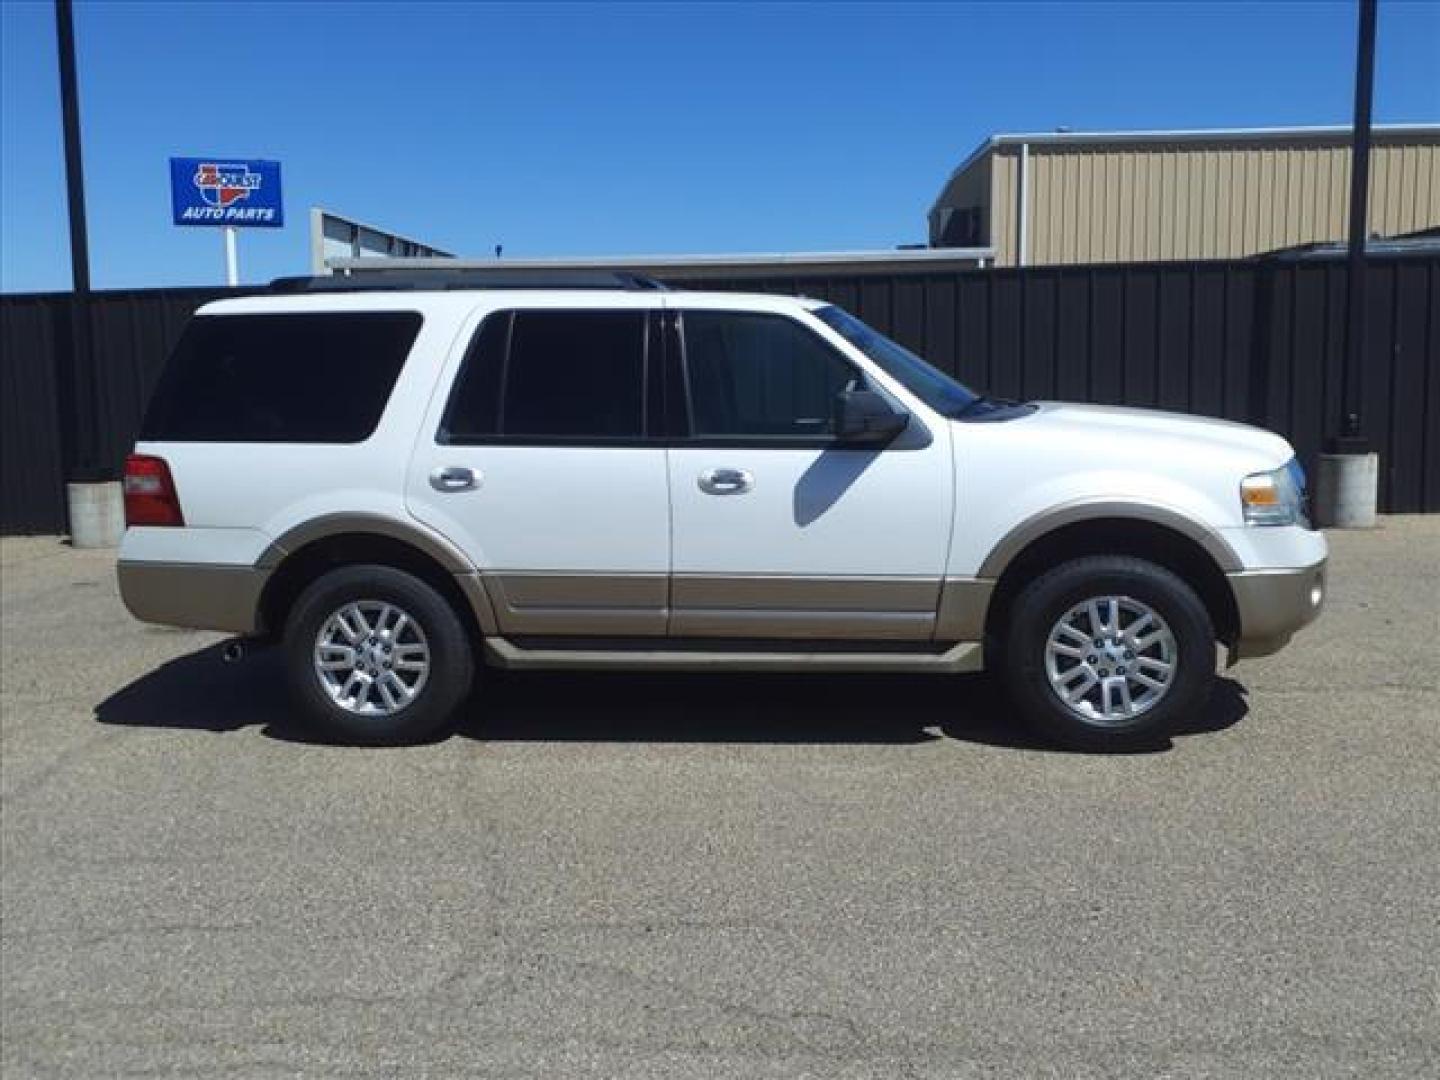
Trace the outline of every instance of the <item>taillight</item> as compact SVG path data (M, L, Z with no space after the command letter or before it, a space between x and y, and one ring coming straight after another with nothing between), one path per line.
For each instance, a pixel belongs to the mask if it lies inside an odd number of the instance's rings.
M124 479L124 505L127 526L182 526L184 521L176 489L168 466L163 458L145 455L131 455L127 457Z

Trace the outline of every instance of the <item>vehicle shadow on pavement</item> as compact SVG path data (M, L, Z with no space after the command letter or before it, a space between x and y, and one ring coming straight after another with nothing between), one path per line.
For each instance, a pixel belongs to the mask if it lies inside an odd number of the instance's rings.
M996 680L989 676L582 672L524 673L488 670L452 734L481 741L912 744L948 737L962 742L1036 751L1055 751L1020 724ZM111 695L95 708L101 724L224 733L257 726L266 736L286 741L325 743L298 723L289 702L278 650L260 650L236 665L223 662L218 645L170 661ZM1206 709L1175 733L1180 736L1219 731L1235 725L1248 711L1242 683L1221 677ZM1172 745L1168 738L1141 752L1163 751Z

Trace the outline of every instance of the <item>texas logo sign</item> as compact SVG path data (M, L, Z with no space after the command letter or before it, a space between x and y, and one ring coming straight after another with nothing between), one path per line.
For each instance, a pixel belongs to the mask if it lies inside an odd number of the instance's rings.
M200 164L192 180L206 202L211 206L228 207L234 203L248 198L252 190L261 189L263 181L260 174L252 172L243 164L207 163Z
M284 225L279 162L270 160L205 157L205 158L170 158L173 222L180 226L279 228Z

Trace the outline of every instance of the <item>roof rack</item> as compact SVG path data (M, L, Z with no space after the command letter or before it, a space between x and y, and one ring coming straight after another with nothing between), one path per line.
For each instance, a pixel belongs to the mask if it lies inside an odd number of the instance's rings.
M666 286L654 279L630 272L604 270L528 269L487 268L376 270L341 276L297 276L275 278L269 286L271 292L290 294L385 291L432 291L531 289L619 289L629 291L665 290Z

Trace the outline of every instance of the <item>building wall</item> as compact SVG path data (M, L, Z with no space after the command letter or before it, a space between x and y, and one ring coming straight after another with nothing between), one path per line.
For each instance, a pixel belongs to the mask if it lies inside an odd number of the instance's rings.
M1240 257L1309 242L1345 239L1350 177L1349 141L1311 139L1261 145L1189 142L1075 146L1031 144L1028 156L1029 265L1045 265ZM1440 137L1416 135L1405 141L1379 137L1372 150L1369 231L1389 236L1440 226ZM997 249L997 266L1017 265L1016 190L1020 147L1004 143L984 158L991 159L990 241ZM946 192L947 203L969 178L959 176Z
M932 246L956 246L967 242L979 246L986 244L986 238L992 235L990 218L992 191L992 155L985 155L961 174L955 176L947 187L943 207L938 206L931 211L929 225ZM964 214L973 211L979 215L979 236L967 241L962 238L963 224L951 221L950 214Z

